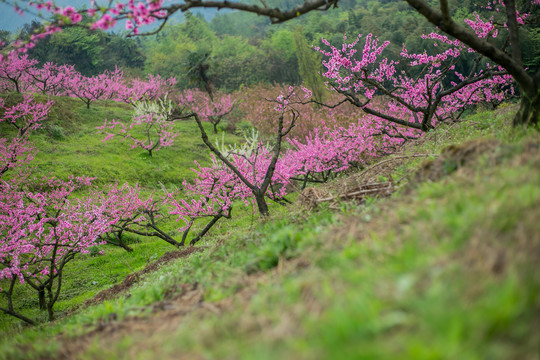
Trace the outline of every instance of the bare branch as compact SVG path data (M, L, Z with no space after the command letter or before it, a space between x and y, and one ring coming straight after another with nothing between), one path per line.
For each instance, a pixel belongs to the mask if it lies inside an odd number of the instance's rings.
M200 0L188 0L183 4L173 5L169 7L165 8L169 14L179 11L185 12L186 11L193 8L204 8L229 9L242 11L252 13L270 18L272 23L281 23L298 17L311 11L318 10L327 10L332 7L337 7L338 0L312 0L303 2L302 4L288 10L282 10L278 8L269 8L263 4L263 7L237 2L231 2L226 0L222 1L216 1L210 0L206 1Z

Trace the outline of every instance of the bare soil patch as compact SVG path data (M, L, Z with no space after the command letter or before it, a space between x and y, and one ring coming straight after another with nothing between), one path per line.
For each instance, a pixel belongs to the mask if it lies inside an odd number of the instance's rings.
M260 272L249 275L245 273L239 275L235 280L237 291L235 295L216 302L212 301L206 301L204 297L205 289L197 284L178 284L169 290L164 300L152 304L149 309L150 313L138 316L130 316L120 319L114 314L102 319L85 334L72 338L58 337L60 351L55 356L54 360L68 360L75 359L86 352L90 344L99 343L101 349L107 349L108 346L128 337L136 339L144 339L149 340L156 336L161 336L174 334L186 316L202 317L207 316L219 316L233 308L246 307L253 296L257 292L258 284L270 281L282 273L305 270L309 265L304 259L282 260L271 272ZM176 354L174 359L201 359L200 355L187 353L185 354ZM147 345L141 346L148 349L157 341L148 341ZM136 356L137 346L133 350Z
M150 264L143 269L130 275L126 276L122 282L102 291L94 296L91 300L86 301L85 306L95 305L107 300L109 300L127 292L133 285L140 281L141 277L144 275L158 270L160 266L171 261L172 260L189 256L193 253L202 251L204 248L196 247L190 247L186 249L168 252L164 254L156 261Z

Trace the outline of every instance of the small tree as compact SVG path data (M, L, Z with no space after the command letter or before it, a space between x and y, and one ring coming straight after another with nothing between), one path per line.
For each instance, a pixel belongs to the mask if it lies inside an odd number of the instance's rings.
M38 63L37 60L29 59L27 55L21 56L14 56L5 61L0 61L0 79L2 79L12 86L5 86L4 91L14 91L19 93L25 90L25 85L27 85L27 81L28 73L32 67L33 67Z
M190 245L194 245L222 218L231 218L233 201L239 199L246 199L250 194L245 192L244 188L238 184L238 178L226 169L214 159L212 167L203 167L196 163L198 168L193 170L197 176L192 184L184 180L183 184L185 193L181 198L172 193L169 193L169 200L174 208L170 214L179 216L178 220L184 221L184 226L180 229L183 233L181 245L184 245L193 226L198 220L209 218L211 219L200 232L190 240Z
M100 100L105 100L113 98L115 95L118 84L122 83L123 72L117 69L113 72L105 71L105 72L96 76L86 77L79 73L75 73L71 77L67 79L66 90L67 94L81 100L89 110L91 103Z
M131 80L131 82L127 83L122 82L115 94L115 99L135 106L137 104L143 102L150 102L157 101L160 99L166 99L171 94L177 79L172 77L167 79L161 78L158 74L156 76L149 74L146 80L136 78Z
M173 114L173 109L171 101L166 99L155 101L141 101L134 103L135 107L134 116L131 123L127 125L113 119L110 121L106 119L103 125L97 128L100 133L106 133L105 141L112 139L116 134L132 142L131 149L137 148L141 148L147 151L150 157L157 151L164 147L171 146L174 144L174 140L180 133L174 130L174 125L171 121ZM110 132L117 128L121 128L117 134Z
M225 164L251 192L254 198L261 216L269 216L269 210L265 198L272 182L277 163L281 152L283 139L287 136L294 126L298 117L298 112L294 109L293 105L300 102L294 100L296 96L293 87L289 87L288 92L279 96L274 100L267 100L276 103L275 109L278 119L275 134L275 140L270 151L265 154L265 147L259 145L250 156L231 154L233 156L228 157L214 145L210 141L198 114L194 112L184 116L184 118L193 117L199 127L203 141L214 155Z
M58 96L64 94L68 83L70 82L68 80L78 75L75 69L72 65L59 65L49 62L40 67L34 67L29 69L28 73L30 77L31 85L31 90L46 94Z
M161 228L161 220L168 218L160 208L168 206L168 197L164 197L156 199L152 196L144 197L141 196L141 190L139 185L131 186L126 183L121 186L117 184L106 186L103 190L92 192L91 197L96 205L103 209L103 215L111 225L107 232L100 237L109 244L121 247L129 252L134 251L125 243L123 235L129 233L147 237L157 237L174 246L178 247L184 245L179 243Z
M5 294L8 300L8 309L0 308L4 312L29 323L33 321L16 312L13 305L13 290L16 283L27 284L37 292L40 308L47 311L49 320L54 320L54 305L60 296L65 267L77 254L89 252L88 248L101 242L97 239L107 228L107 223L103 220L101 211L92 205L92 199L82 198L71 200L70 196L76 189L90 184L88 178L72 178L66 182L53 178L32 179L19 178L1 183L0 208L0 234L2 234L0 248L0 279L8 279L10 285Z
M25 96L22 102L12 107L7 107L0 101L3 113L0 122L5 122L16 129L14 136L9 140L5 138L0 139L0 280L7 280L9 284L7 289L0 289L7 298L8 308L0 308L5 313L31 324L35 322L16 311L14 304L14 289L17 284L27 284L37 292L40 308L46 310L51 321L54 317L54 306L60 294L65 266L79 253L87 252L89 247L99 244L98 237L109 227L102 218L100 209L95 207L88 198L71 199L71 194L77 189L90 185L90 178L72 178L64 182L53 177L31 178L28 170L22 166L32 160L35 151L32 145L28 143L28 137L31 132L40 129L53 103L39 104L34 102L32 96Z

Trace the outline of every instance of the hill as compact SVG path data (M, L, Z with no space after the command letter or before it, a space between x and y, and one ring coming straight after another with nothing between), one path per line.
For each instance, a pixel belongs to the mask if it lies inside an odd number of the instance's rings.
M0 347L0 358L180 359L217 358L254 359L353 359L357 358L448 359L532 359L538 356L538 333L540 276L538 265L540 250L540 138L538 133L511 129L510 121L515 108L506 105L495 112L481 112L460 123L442 126L416 141L409 142L401 151L327 186L304 190L293 205L276 211L270 220L256 221L248 214L239 214L234 225L215 232L194 251L154 266L159 269L136 274L139 281L127 282L115 298L97 301L56 322L33 329L22 329L17 336L4 335Z

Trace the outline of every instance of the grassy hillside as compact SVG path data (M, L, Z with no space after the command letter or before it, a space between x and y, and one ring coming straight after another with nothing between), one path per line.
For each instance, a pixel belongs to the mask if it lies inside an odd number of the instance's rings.
M226 359L535 359L539 358L540 273L540 137L538 133L510 129L513 108L506 107L494 112L482 112L461 123L438 128L419 141L408 144L400 152L367 169L328 186L305 191L291 207L274 209L272 218L263 222L243 213L235 218L234 226L223 227L200 245L202 249L160 266L159 270L147 274L125 294L79 311L59 321L30 329L21 329L17 336L5 336L0 344L0 358L117 359ZM367 184L389 182L390 198L353 197L348 189L364 189Z
M96 127L103 125L104 119L114 119L126 122L132 117L132 106L111 101L93 105L88 110L78 99L58 98L48 124L38 139L34 139L36 146L40 151L36 159L39 171L45 173L54 171L58 176L65 177L71 174L96 177L95 184L103 184L118 182L138 183L149 189L160 189L161 185L170 186L179 186L184 178L192 178L193 174L190 170L194 165L194 160L206 165L209 160L209 153L201 140L199 131L192 121L175 122L175 129L181 133L176 139L174 145L156 152L150 158L147 151L140 149L130 150L131 144L128 140L124 141L119 137L103 142L104 135L97 132ZM225 142L239 141L241 139L227 133Z

